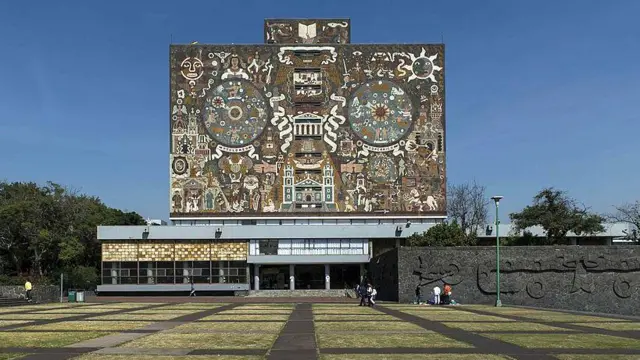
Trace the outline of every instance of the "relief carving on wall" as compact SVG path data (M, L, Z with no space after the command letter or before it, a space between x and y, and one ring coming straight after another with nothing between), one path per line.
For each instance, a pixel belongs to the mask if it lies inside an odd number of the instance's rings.
M171 191L171 215L241 215L280 216L307 214L348 215L360 214L441 215L446 213L443 45L338 45L307 42L300 45L219 46L197 45L171 46Z

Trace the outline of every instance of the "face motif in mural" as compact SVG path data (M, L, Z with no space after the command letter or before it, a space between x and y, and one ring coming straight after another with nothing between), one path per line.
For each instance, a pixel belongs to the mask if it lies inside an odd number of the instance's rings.
M181 73L184 78L190 81L194 81L200 79L204 73L203 64L201 60L197 58L193 57L186 57L182 62L180 66L181 68Z
M206 99L206 103L203 113L203 121L206 129L213 140L225 145L234 147L247 145L261 134L267 124L268 116L267 103L258 89L248 81L237 79L231 81L227 81L217 86Z
M410 98L400 86L390 81L378 80L363 85L355 92L349 103L349 119L351 127L357 136L366 143L372 145L387 145L397 142L407 134L412 123L413 106Z

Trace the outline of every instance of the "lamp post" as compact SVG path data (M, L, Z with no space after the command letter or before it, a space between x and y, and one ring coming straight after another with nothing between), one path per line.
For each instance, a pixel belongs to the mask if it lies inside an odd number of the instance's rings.
M496 292L497 296L495 304L496 307L501 307L502 305L500 298L500 249L499 226L500 223L499 218L499 203L503 196L493 196L491 199L495 202L496 212L495 218L496 236Z

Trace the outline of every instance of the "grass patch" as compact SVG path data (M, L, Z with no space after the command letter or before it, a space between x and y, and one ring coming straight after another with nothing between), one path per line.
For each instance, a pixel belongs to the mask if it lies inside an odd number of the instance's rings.
M252 309L246 310L241 310L235 309L233 310L227 310L219 313L225 315L237 314L238 315L263 315L267 314L272 315L290 315L292 312L292 310L285 309L279 310L281 309L272 309L256 310Z
M616 331L640 331L640 322L590 322L588 323L573 323L572 325L584 326L589 327L609 330Z
M209 321L210 320L216 321L217 320L252 320L275 321L287 321L290 315L259 315L231 314L227 314L223 312L223 313L211 315L199 320Z
M564 334L560 336L556 334L505 334L483 333L482 336L491 338L503 341L527 348L549 348L582 349L640 349L640 340L605 335L580 333L578 334Z
M181 314L174 314L170 313L164 314L135 314L126 313L122 314L114 314L110 315L100 316L91 317L85 320L107 320L130 321L149 321L170 320L182 316Z
M114 311L114 309L106 309L102 308L92 307L91 308L87 307L88 308L58 308L56 309L42 310L35 313L42 314L68 314L79 315L86 314L99 313L111 311Z
M567 354L565 355L562 354L558 355L553 355L560 360L637 360L639 356L635 355L594 355L596 354L589 355Z
M257 331L274 332L278 333L284 326L285 322L192 322L177 327L166 332L194 332L210 330L222 332L227 331L248 331L246 332Z
M141 328L153 324L153 322L135 321L71 321L67 322L64 322L21 327L20 330L73 330L96 331L110 331L129 330Z
M345 331L363 332L378 331L414 331L431 332L419 326L407 322L399 321L386 322L382 323L374 321L346 322L326 322L318 321L314 323L316 332L320 333L322 332Z
M73 316L81 315L83 314L50 314L34 313L32 314L0 314L0 320L49 320L60 319Z
M165 306L155 309L150 309L156 312L156 310L160 311L173 310L184 310L203 311L216 309L227 304L217 304L195 303L187 303L183 304L177 304L173 305Z
M208 360L212 359L219 360L260 360L264 358L261 356L246 356L224 355L197 355L179 356L145 355L135 355L135 358L131 355L117 355L95 354L90 353L83 356L72 358L76 360L130 360L134 358L137 360L202 360L206 359Z
M274 342L278 334L248 334L226 333L201 333L196 337L191 334L166 333L152 335L134 340L121 346L128 348L170 348L193 349L268 349Z
M357 308L335 309L314 309L314 314L379 314L381 313L370 308L359 307Z
M319 333L317 337L320 348L399 348L403 347L420 348L468 348L473 347L468 344L456 341L439 334L431 334L427 335L421 334L381 334L363 336L362 334L341 334Z
M348 356L349 360L498 360L511 359L510 357L504 356L484 354L366 354L368 355L360 354L349 354ZM344 360L346 355L337 354L320 354L320 360Z
M144 310L136 310L127 312L127 314L138 315L146 315L165 314L170 313L182 316L183 315L191 314L207 310L187 309L166 309L168 310L160 309L146 309Z
M267 309L280 308L284 308L293 309L295 306L295 304L280 304L274 303L276 304L254 304L242 305L236 308L249 309L253 308L256 309L262 309L269 308Z
M8 326L12 325L23 324L27 324L32 323L32 321L22 320L0 320L0 327Z
M532 319L540 321L553 322L625 322L629 320L610 318L600 317L584 315L577 315L560 313L544 314L534 313L532 314L528 314L516 315L528 319Z
M433 321L439 321L443 322L450 321L477 321L500 322L511 322L515 320L513 320L495 316L484 315L480 315L472 313L459 311L447 312L439 312L417 311L405 311L405 313Z
M24 357L28 354L10 353L0 353L0 360L10 360L19 359Z
M101 303L95 306L107 309L132 309L144 307L149 306L159 305L163 305L163 303Z
M347 314L343 315L335 314L336 315L318 314L314 314L314 319L318 321L337 320L347 320L356 321L361 320L365 321L378 320L395 320L399 321L399 319L390 315L379 313L379 315L371 314L373 315L351 315Z
M16 331L14 332L0 332L0 344L4 347L43 347L48 348L61 347L83 341L105 336L111 334L107 332L41 332L33 333Z
M522 322L491 322L487 323L483 322L443 322L443 324L449 327L475 332L500 331L573 331L565 329L542 324Z

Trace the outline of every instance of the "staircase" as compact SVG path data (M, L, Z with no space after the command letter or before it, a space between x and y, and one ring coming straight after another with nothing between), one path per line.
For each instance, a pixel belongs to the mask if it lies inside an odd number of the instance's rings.
M1 295L0 296L0 307L20 306L32 304L25 299L23 298L11 298Z
M355 291L348 289L334 289L332 290L251 290L247 296L247 297L278 298L295 298L308 297L331 298L355 298Z

